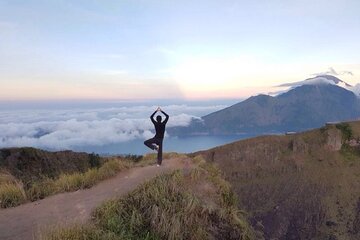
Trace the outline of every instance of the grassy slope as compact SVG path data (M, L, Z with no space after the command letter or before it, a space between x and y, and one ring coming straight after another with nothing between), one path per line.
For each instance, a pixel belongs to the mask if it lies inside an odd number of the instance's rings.
M340 151L336 151L330 144L337 140L341 141L342 132L334 127L329 127L289 136L266 136L245 140L197 153L203 155L209 162L215 162L226 175L226 179L231 183L239 198L239 206L251 214L253 226L258 230L263 232L266 239L274 238L283 239L307 239L311 238L322 239L360 239L360 147L350 147L345 143ZM360 122L351 122L350 124L354 139L360 137Z
M19 164L15 164L7 159L3 162L8 162L7 167L0 168L0 207L4 208L17 206L28 201L35 201L57 193L75 191L81 189L89 188L101 181L115 175L120 171L127 168L152 164L156 162L156 154L150 154L143 156L108 157L102 158L92 154L69 152L65 155L86 157L81 160L78 159L74 164L72 157L62 159L63 166L59 169L55 171L60 173L53 176L53 170L59 163L58 159L51 158L47 159L39 158L43 153L53 155L58 153L51 153L37 149L31 148L17 149L17 152L32 152L31 159L35 166L41 165L41 162L47 162L45 168L41 170L36 170L36 167L23 167L29 164L22 158L14 160ZM180 156L176 153L165 153L163 158L170 158ZM74 166L88 166L85 168L78 168L78 171L74 170ZM15 172L18 178L13 176L10 172ZM26 180L25 184L22 182Z
M44 177L55 178L64 173L84 172L88 170L89 168L99 166L101 163L101 159L95 154L80 153L69 151L50 152L34 148L26 147L22 148L8 148L0 149L0 170L5 171L19 180L25 185L30 184L35 181L42 179Z
M122 170L129 167L130 165L127 160L119 159L113 159L105 162L98 168L91 168L84 172L77 172L69 174L66 173L62 174L57 178L51 178L45 177L30 184L25 189L20 180L5 178L0 183L0 207L4 208L17 206L28 201L35 201L57 193L75 191L79 189L89 188L100 181L113 176ZM2 175L6 177L10 175Z
M57 229L43 237L43 239L120 239L255 239L254 233L243 214L236 208L236 200L227 182L222 179L219 171L210 164L200 163L200 167L187 171L176 171L171 174L161 175L142 185L124 197L106 202L93 213L93 221L85 225L68 228Z

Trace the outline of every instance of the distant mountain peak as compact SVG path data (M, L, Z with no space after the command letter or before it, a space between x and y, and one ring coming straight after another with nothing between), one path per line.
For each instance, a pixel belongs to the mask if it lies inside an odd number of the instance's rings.
M336 85L341 84L342 84L347 87L351 87L353 86L340 79L332 75L319 75L314 78L318 77L319 79L319 77L324 78L330 81L333 81Z
M269 95L275 96L278 95L285 93L295 88L305 85L321 85L328 84L335 85L342 88L352 92L358 97L360 97L360 84L353 86L335 76L331 75L319 75L314 77L306 79L302 81L295 82L282 84L277 86L279 88L288 88L286 89L282 89L282 90L269 93Z
M277 133L293 131L300 131L322 126L327 122L341 121L359 119L360 115L360 98L357 98L353 92L349 90L348 84L337 78L329 75L321 75L293 84L288 84L284 86L289 89L285 92L276 96L271 96L263 94L251 97L243 101L221 110L214 112L202 117L203 122L194 121L187 127L175 129L171 134L179 135L194 134L204 135L208 134L213 135L224 135L264 133Z
M328 84L332 84L337 85L341 87L346 87L348 88L353 86L336 77L331 75L318 75L318 76L306 79L302 81L295 82L282 84L277 87L296 87L304 85L311 85Z

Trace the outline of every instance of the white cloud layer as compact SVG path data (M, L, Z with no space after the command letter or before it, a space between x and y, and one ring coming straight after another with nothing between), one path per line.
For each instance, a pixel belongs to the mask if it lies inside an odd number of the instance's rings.
M154 136L153 126L149 118L156 106L137 106L133 107L110 108L83 110L79 109L65 110L28 110L0 111L0 147L12 147L29 146L53 149L65 149L77 146L95 145L99 146L127 141L135 139L146 139ZM180 126L184 126L188 125L192 118L196 118L210 112L226 107L222 105L214 106L198 106L176 105L170 105L163 108L170 116L167 127Z

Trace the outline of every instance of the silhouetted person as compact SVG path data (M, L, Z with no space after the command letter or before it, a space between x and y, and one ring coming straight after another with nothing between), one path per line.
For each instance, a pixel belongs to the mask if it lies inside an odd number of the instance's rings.
M160 166L162 162L162 149L163 141L165 130L166 123L168 122L169 116L168 114L167 114L158 107L158 108L150 117L151 120L155 127L156 133L154 137L145 141L144 144L148 147L153 150L155 150L158 152L157 157L157 162L158 166ZM165 115L165 119L162 123L162 118L163 117L159 116L156 117L156 122L154 119L154 115L159 111Z

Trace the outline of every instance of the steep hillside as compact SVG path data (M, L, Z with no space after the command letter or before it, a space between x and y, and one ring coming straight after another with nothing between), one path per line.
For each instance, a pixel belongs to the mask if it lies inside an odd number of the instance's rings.
M316 84L307 84L296 87L287 92L275 97L267 95L261 95L255 96L229 107L202 117L202 120L194 119L189 126L169 129L169 133L175 135L197 135L201 134L220 135L248 133L263 133L274 132L301 131L322 126L325 123L331 121L337 121L354 120L360 117L360 101L353 92L334 84L322 83Z
M203 156L207 161L215 163L225 174L227 179L232 185L240 200L239 207L246 210L251 216L253 226L257 231L262 231L265 239L360 239L360 149L359 145L360 133L360 122L352 122L343 124L331 125L318 129L298 134L285 136L265 136L241 141L193 154Z

